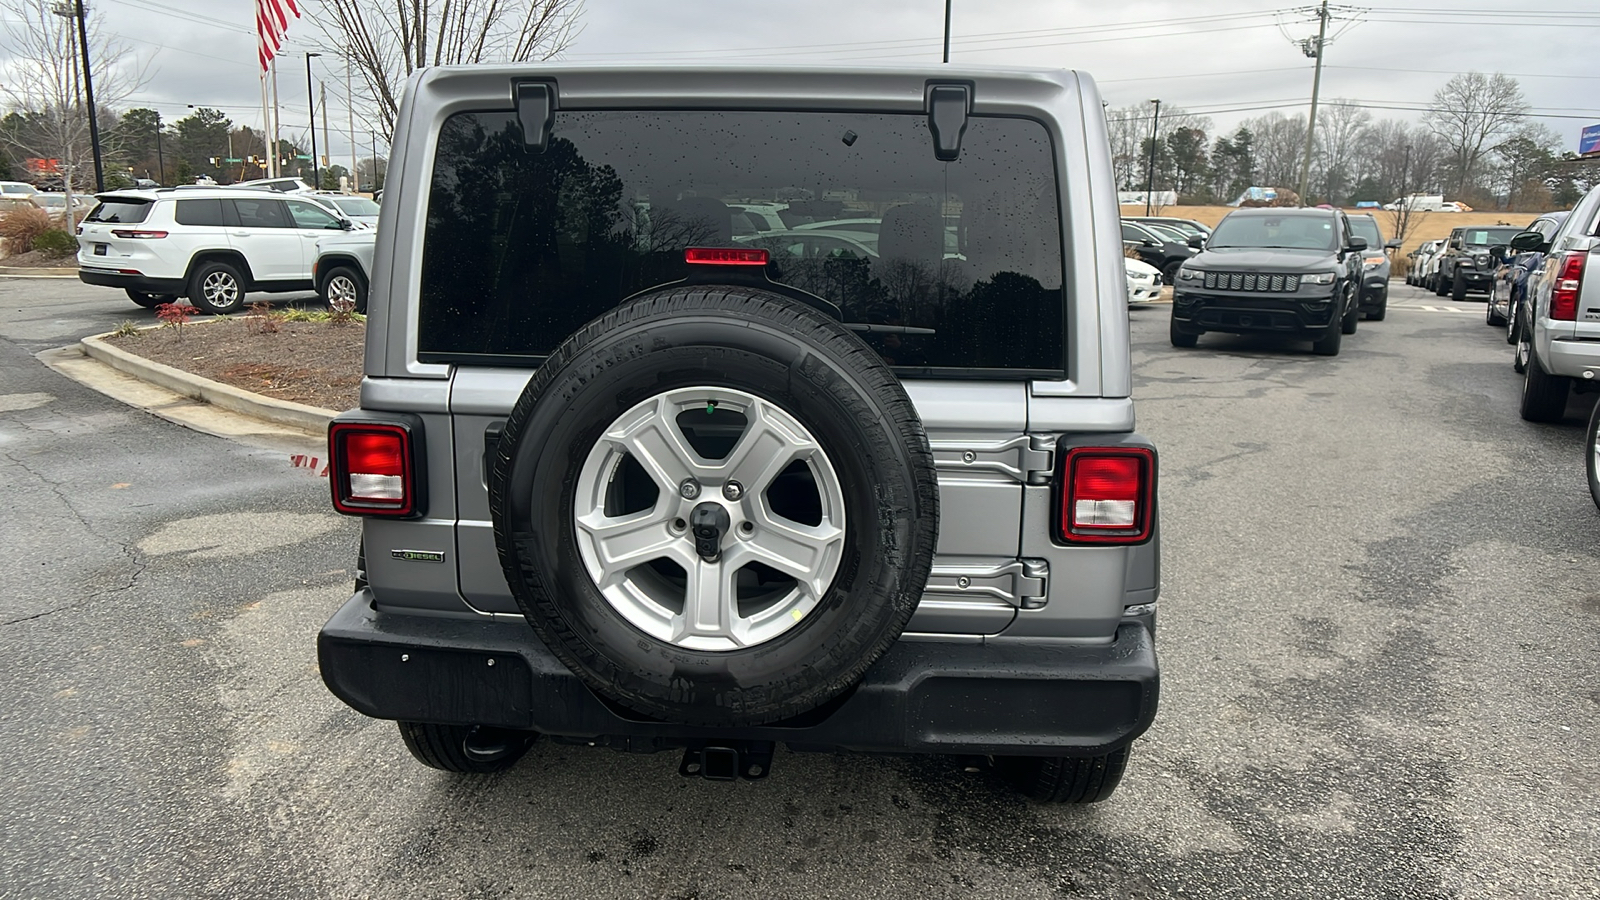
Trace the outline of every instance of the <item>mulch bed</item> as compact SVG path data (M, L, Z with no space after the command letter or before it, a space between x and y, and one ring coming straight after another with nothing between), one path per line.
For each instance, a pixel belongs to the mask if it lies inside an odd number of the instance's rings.
M366 327L363 323L278 322L276 332L265 332L256 316L213 321L199 320L179 329L169 326L108 339L121 350L197 375L259 394L341 412L358 406Z

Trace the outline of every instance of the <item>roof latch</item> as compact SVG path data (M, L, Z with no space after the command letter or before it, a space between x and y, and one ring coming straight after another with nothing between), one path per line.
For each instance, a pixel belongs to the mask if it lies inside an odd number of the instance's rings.
M938 85L931 88L928 99L929 125L933 137L936 158L941 161L954 161L959 155L962 137L967 126L970 102L970 91L967 85Z
M547 148L556 104L556 98L553 84L521 82L514 85L514 91L517 115L523 133L525 145L536 152L542 152Z

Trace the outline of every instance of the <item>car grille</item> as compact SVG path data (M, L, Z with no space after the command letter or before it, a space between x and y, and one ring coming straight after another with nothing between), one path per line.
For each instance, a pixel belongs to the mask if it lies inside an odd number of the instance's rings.
M1204 278L1205 289L1257 292L1283 293L1296 291L1299 286L1299 275L1275 275L1240 273L1212 272L1207 271Z

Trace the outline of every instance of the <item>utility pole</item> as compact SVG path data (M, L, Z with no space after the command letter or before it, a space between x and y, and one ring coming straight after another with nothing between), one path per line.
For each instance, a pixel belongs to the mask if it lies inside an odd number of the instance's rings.
M1300 178L1299 189L1302 204L1306 203L1308 196L1311 159L1314 145L1314 133L1320 86L1320 77L1323 65L1326 31L1329 15L1327 0L1323 0L1317 12L1319 20L1319 29L1314 45L1303 46L1304 52L1315 60L1313 89L1309 114L1306 143Z
M163 127L160 114L156 109L156 127L155 131L156 145L158 156L159 182L161 186L165 186L165 176L164 159L161 138L161 134Z
M942 62L947 64L949 61L949 55L951 24L952 0L946 0L945 7L944 37Z
M359 184L356 133L354 128L353 109L353 94L351 88L351 64L350 57L346 54L346 80L348 127L350 147L351 163L349 174L349 191L354 192L359 192Z
M1150 216L1152 212L1153 174L1156 156L1159 113L1161 99L1153 99L1149 102L1154 103L1154 113L1152 121L1151 144L1149 157L1147 165L1146 216Z
M90 54L86 31L86 19L82 0L75 0L75 14L77 21L78 41L82 59L83 77L88 109L88 118L97 193L105 190L104 184L103 167L97 120L97 110L93 93Z
M316 110L311 58L320 56L320 53L306 52L307 93L310 110L310 128L309 128L313 169L313 189L320 189L320 171L318 167L318 162L316 140L316 123L315 118Z

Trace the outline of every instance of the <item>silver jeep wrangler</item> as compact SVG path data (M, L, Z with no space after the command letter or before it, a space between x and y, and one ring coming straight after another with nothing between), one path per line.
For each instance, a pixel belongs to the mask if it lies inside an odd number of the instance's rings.
M407 86L373 265L362 403L330 426L334 506L363 520L363 559L355 593L319 634L320 671L332 692L363 714L397 721L404 743L421 763L452 772L492 772L511 766L537 737L634 751L683 750L682 773L717 779L765 777L778 742L794 750L946 754L985 759L1031 797L1085 803L1109 797L1158 704L1155 616L1159 569L1155 448L1134 429L1122 242L1100 99L1092 80L1067 70L620 68L520 66L422 70Z

